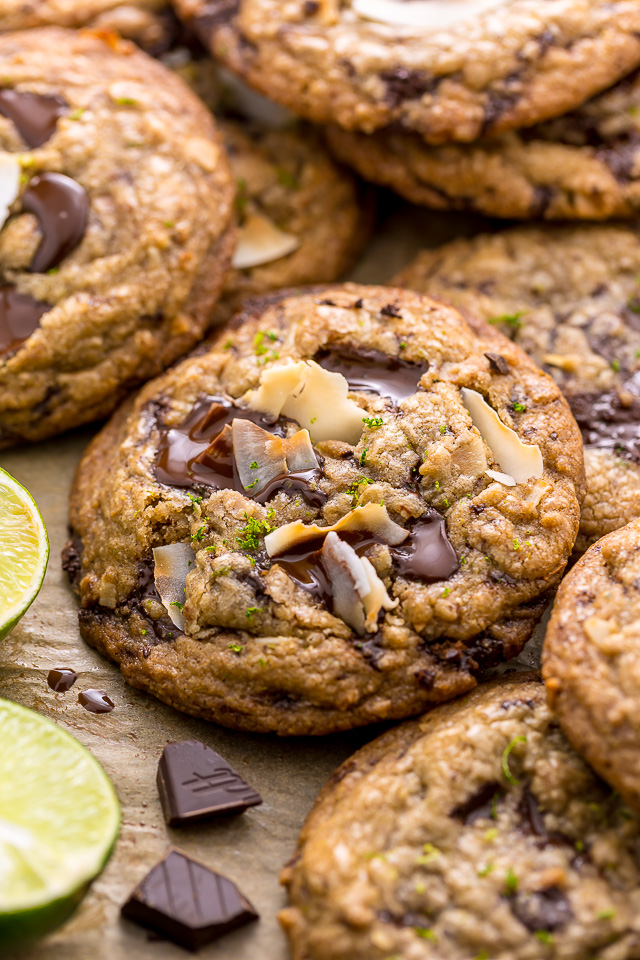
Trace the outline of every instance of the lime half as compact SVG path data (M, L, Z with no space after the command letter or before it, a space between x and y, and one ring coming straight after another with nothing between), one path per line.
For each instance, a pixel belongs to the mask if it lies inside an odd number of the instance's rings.
M47 933L61 923L71 914L107 861L117 838L120 822L120 807L112 785L99 764L81 744L54 723L34 712L0 698L0 909L0 948Z
M46 530L39 511L31 495L9 474L0 468L0 641L12 629L36 597L42 584L48 561L49 545Z

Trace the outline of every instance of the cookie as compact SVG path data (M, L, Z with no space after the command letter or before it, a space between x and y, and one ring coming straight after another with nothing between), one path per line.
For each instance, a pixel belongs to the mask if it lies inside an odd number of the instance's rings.
M104 40L98 35L47 28L0 35L0 146L0 182L2 283L0 301L0 445L40 439L109 414L127 391L161 371L202 338L223 282L235 241L233 222L234 183L211 115L177 77L126 41Z
M640 520L636 520L603 538L590 548L561 583L546 633L543 650L543 671L551 703L571 743L592 765L636 810L640 808L640 774L638 759L640 747L639 682L638 623L640 619Z
M637 231L617 226L584 226L576 227L521 228L452 243L423 253L396 278L397 282L475 313L504 331L544 369L551 374L565 395L581 428L585 444L587 494L582 508L580 534L575 548L582 553L591 542L640 515L640 242Z
M216 324L230 318L245 298L292 286L335 281L350 268L370 233L374 217L373 192L362 190L348 171L333 161L320 136L311 126L296 122L295 118L222 74L209 57L194 58L185 48L171 52L166 58L217 116L237 188L236 204L239 220L239 237L234 259L235 268L228 274L223 295L215 310Z
M479 670L519 653L563 570L578 529L583 457L578 430L556 386L514 345L488 325L467 323L456 311L399 289L348 284L289 294L285 292L250 303L231 331L142 390L94 440L80 467L70 501L74 538L64 560L81 597L80 626L86 641L119 662L125 679L184 711L236 728L292 734L320 734L411 714L472 687Z
M369 133L391 126L414 131L431 143L471 140L534 124L569 111L624 76L640 63L640 10L635 0L547 0L542 8L535 0L472 0L456 3L425 0L409 3L400 0L294 0L286 4L272 0L177 0L177 11L215 55L257 89L309 120Z
M445 960L559 958L578 960L597 957L630 960L637 955L637 901L640 894L640 831L638 821L569 746L548 706L543 685L532 680L482 686L468 696L391 730L361 749L334 774L318 799L302 830L297 853L282 875L292 904L280 914L295 960Z
M160 53L168 47L179 30L167 0L92 0L88 3L81 0L67 0L63 3L52 0L29 0L29 4L17 0L3 0L0 4L0 33L5 32L51 26L75 29L88 28L115 33L138 44L152 54Z
M491 216L518 219L603 219L635 217L640 209L640 73L636 73L571 113L534 127L466 145L429 146L417 135L397 130L380 132L371 136L330 126L327 131L328 141L336 156L356 169L365 179L391 188L410 201L436 209L473 211Z

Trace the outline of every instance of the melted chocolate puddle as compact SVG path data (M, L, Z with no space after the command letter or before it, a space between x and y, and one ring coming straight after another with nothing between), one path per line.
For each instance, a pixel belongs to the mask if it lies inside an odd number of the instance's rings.
M47 678L48 685L54 692L66 692L71 688L78 678L78 674L74 671L68 668L55 668L50 671Z
M288 473L275 478L253 497L258 503L265 503L280 491L294 495L299 494L309 505L318 509L322 508L329 498L321 490L312 488L310 484L322 478L322 470L314 468L310 470Z
M459 569L459 561L457 555L447 536L445 520L434 508L412 524L409 537L402 545L390 548L396 571L401 576L418 579L428 583L447 579Z
M21 92L10 89L0 89L0 113L12 121L26 144L31 148L39 147L47 141L55 131L58 119L66 113L68 106L65 100L59 96L44 95L30 92Z
M0 290L0 355L13 351L20 347L37 328L43 314L51 309L50 305L37 300L27 294L20 293L14 285L1 285Z
M640 398L635 397L629 405L623 406L617 393L610 392L601 394L581 394L568 397L572 412L581 430L584 444L592 447L609 450L619 456L640 464ZM633 379L621 389L631 388L630 392L636 392L638 388Z
M347 380L351 390L377 393L382 396L387 396L395 402L402 400L416 392L422 375L428 370L428 362L416 363L393 357L376 350L364 348L353 348L341 350L323 350L318 352L314 358L325 369L342 374Z
M22 197L22 210L33 213L38 219L43 236L30 265L31 272L39 273L44 272L58 265L81 241L86 229L88 217L88 200L86 192L82 186L74 180L64 175L56 173L44 173L32 178Z
M111 712L116 707L113 702L103 690L89 689L78 694L78 701L87 711L98 714Z

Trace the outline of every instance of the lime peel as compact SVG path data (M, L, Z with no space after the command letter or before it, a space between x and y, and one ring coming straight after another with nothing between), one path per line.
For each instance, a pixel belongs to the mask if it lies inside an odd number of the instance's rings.
M15 625L37 596L43 582L49 555L49 542L42 518L35 502L27 490L5 471L0 468L0 640L4 638Z

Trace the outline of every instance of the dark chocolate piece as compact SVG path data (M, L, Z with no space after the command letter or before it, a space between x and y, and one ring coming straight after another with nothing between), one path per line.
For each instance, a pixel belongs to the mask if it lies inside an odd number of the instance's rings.
M1 285L0 290L0 355L17 350L38 327L42 315L51 309L50 305L35 299L27 294L20 293L14 285Z
M623 405L617 392L611 391L599 394L577 394L568 396L571 410L581 430L584 445L609 450L612 454L640 464L640 399L637 395L638 385L633 377L623 385L623 390L630 393L632 397L631 403Z
M115 708L115 704L108 696L104 690L92 689L79 692L78 701L87 711L98 714L111 712Z
M504 798L504 790L497 781L491 781L481 787L465 801L452 810L452 816L467 825L472 825L477 819L495 819L498 803Z
M508 361L500 354L489 352L485 352L484 356L486 357L489 362L491 370L496 373L502 374L504 375L510 372Z
M553 932L562 929L572 920L573 916L571 905L565 892L555 886L536 891L518 893L511 903L511 909L520 922L532 932L541 931Z
M257 912L232 881L195 860L176 848L169 848L162 860L148 873L121 908L122 915L133 922L155 931L179 945L194 952L219 937L258 918Z
M13 122L24 142L31 148L39 147L51 137L55 130L58 119L67 112L68 106L65 100L61 96L40 94L29 92L23 92L7 88L0 90L0 113Z
M42 239L36 251L30 266L31 272L40 273L54 268L70 253L74 250L83 238L87 225L89 204L86 192L82 186L74 180L62 174L54 173L43 173L32 178L22 197L22 210L32 213L38 218L42 235Z
M254 498L258 503L265 503L280 491L291 494L293 496L299 495L311 506L319 509L324 506L328 498L320 489L315 489L309 484L322 478L322 471L316 468L308 470L288 473L276 477L262 488L259 492L255 493Z
M444 519L436 510L432 509L412 525L408 539L403 544L390 549L398 575L417 579L430 583L447 579L459 569L459 562L456 552L448 538Z
M337 350L322 350L314 358L324 369L340 373L347 379L351 390L371 392L390 397L395 403L417 392L420 377L428 370L428 362L416 363L397 358L376 350L359 347L345 348Z
M164 750L158 766L157 785L166 821L171 826L179 826L220 814L241 813L248 808L262 803L262 799L221 756L199 741L189 740L181 742L169 743Z
M47 679L48 686L55 692L66 692L71 688L78 678L78 674L70 668L56 668L49 671Z

